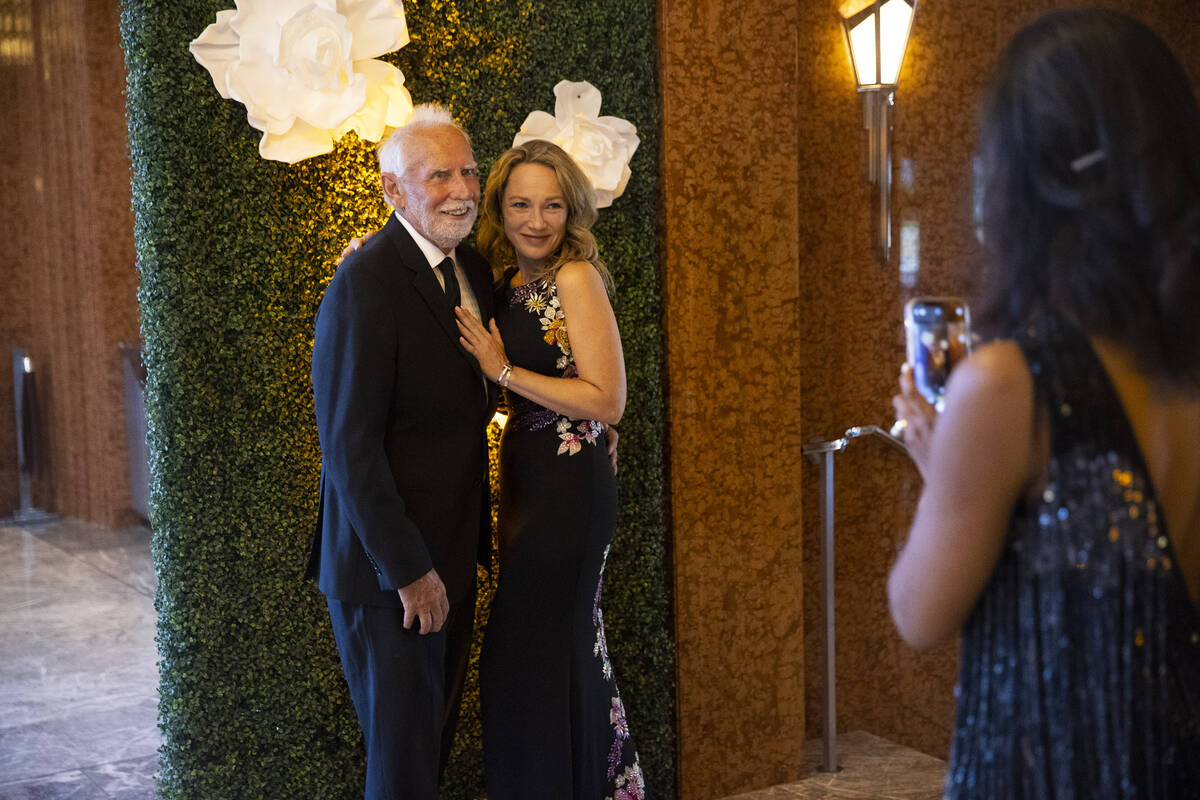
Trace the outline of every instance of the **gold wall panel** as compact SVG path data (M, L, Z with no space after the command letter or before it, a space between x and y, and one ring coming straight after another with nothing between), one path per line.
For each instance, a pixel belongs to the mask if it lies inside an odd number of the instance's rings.
M115 0L6 0L0 3L0 152L0 238L5 248L4 278L0 282L0 373L0 513L4 517L17 502L10 355L12 345L28 347L36 365L48 458L45 471L35 485L35 504L61 514L115 526L131 520L122 376L117 344L138 341L135 271L124 104L125 69L119 42L119 3Z
M761 2L699 4L666 0L660 5L665 289L672 519L674 546L681 798L711 798L799 776L804 729L801 504L801 391L797 217L798 201L796 129L804 107L796 79L798 5Z
M660 8L666 313L671 477L678 649L681 797L691 800L767 786L802 770L802 741L821 736L821 623L819 469L799 455L802 442L839 435L851 425L891 423L890 400L903 354L902 304L917 294L961 294L979 256L973 233L973 159L978 94L999 50L1017 28L1059 3L1007 0L979 3L921 0L894 111L893 252L886 265L873 258L862 112L833 0L801 3L661 1ZM953 719L957 641L922 655L902 644L886 609L886 575L907 532L921 481L905 457L879 440L859 440L836 457L838 724L841 731L863 730L945 758ZM1200 12L1190 0L1103 3L1135 14L1162 33L1195 77L1200 70Z

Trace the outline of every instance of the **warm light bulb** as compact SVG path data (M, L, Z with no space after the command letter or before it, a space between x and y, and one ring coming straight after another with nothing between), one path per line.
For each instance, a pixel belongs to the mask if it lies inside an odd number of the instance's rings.
M869 85L877 83L877 75L875 55L875 25L873 17L868 15L858 25L851 29L849 34L854 64L859 85Z
M902 64L915 7L913 0L877 0L871 3L860 0L847 0L839 10L846 25L852 59L859 87L895 86ZM876 42L876 28L880 38ZM852 27L851 20L857 20Z
M881 34L880 39L881 68L880 83L888 85L896 85L903 58L914 9L904 0L890 0L880 7L879 13Z

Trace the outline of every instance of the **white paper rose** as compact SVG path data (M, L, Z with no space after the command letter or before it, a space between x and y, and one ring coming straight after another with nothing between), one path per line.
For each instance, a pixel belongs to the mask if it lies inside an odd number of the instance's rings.
M610 116L600 117L601 95L598 89L588 82L572 82L563 80L555 86L556 103L554 116L542 111L535 111L529 114L513 141L514 146L533 139L549 140L563 148L579 165L591 181L596 191L598 207L607 207L624 191L631 173L628 164L640 142L634 125L625 120Z
M236 0L236 9L218 12L215 23L189 44L190 53L211 73L217 91L224 97L245 104L250 125L264 133L259 148L262 157L292 163L331 151L334 142L351 129L365 140L378 141L388 128L403 126L413 108L401 71L376 58L404 46L409 40L401 0Z

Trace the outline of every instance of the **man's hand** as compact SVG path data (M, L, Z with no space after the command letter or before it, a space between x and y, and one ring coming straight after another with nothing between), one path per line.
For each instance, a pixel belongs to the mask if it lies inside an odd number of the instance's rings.
M404 608L403 628L411 629L414 619L419 619L419 633L423 635L438 632L443 626L449 613L449 605L444 585L435 570L431 569L428 573L408 585L397 590Z
M607 450L611 466L614 476L618 473L618 451L617 444L619 435L615 427L610 425L606 427L607 446Z

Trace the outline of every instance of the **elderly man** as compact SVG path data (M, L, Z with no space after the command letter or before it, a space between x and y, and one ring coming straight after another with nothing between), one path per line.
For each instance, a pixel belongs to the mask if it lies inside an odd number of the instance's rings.
M321 509L308 570L326 596L341 661L367 747L366 800L435 798L453 737L474 618L476 560L490 543L485 426L496 405L492 385L461 347L452 309L458 304L486 322L491 316L491 273L484 259L461 243L476 219L480 188L469 138L441 106L423 105L379 149L383 195L395 211L383 230L343 261L321 301L316 323L312 370L315 410L322 454Z

